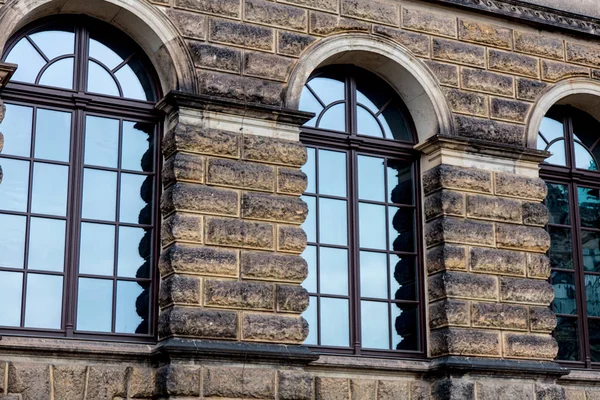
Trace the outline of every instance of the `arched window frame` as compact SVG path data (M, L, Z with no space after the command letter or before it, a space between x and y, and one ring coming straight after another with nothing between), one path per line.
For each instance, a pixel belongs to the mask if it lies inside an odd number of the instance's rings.
M157 267L160 250L160 218L159 201L161 189L160 173L162 166L161 148L162 126L162 116L155 108L156 101L162 97L158 77L150 61L137 44L124 33L105 23L84 15L46 17L26 26L13 35L4 48L1 59L5 60L19 40L29 34L63 26L74 26L75 39L73 88L69 89L12 81L2 90L2 99L5 104L32 107L34 118L32 129L35 130L35 110L39 108L72 113L70 133L68 203L66 230L61 329L24 328L25 303L21 303L21 327L0 326L0 334L21 336L56 337L133 342L155 343L157 337L158 295L158 272ZM150 286L148 333L115 333L117 282L129 281L113 274L112 319L110 332L78 331L76 325L78 286L78 264L81 215L84 161L84 133L86 116L108 117L120 121L119 136L119 161L121 157L123 126L124 121L154 125L154 138L152 155L153 171L138 174L152 176L153 191L152 196L151 225L138 225L152 229L151 241L150 276L139 280L148 282ZM147 100L132 99L121 96L117 97L86 91L87 83L86 66L90 31L95 31L99 37L112 41L119 41L125 47L131 48L140 64L151 88ZM30 157L17 157L0 153L0 167L3 159L24 160L29 161L29 199L31 199L34 160L37 160L32 149ZM115 171L119 177L117 183L117 205L120 194L120 176L126 169L119 163ZM115 272L117 267L117 256L118 240L115 235ZM118 221L118 217L113 224L116 228L129 225ZM31 218L30 205L25 213L13 213ZM29 236L27 231L25 250L25 259L27 259ZM24 282L22 298L26 297ZM27 274L26 260L23 275ZM93 166L94 169L102 170L101 166Z
M308 148L341 151L347 152L348 222L349 278L349 288L348 293L350 321L349 347L329 346L320 344L310 345L316 352L334 354L371 356L397 358L422 358L426 356L426 334L424 280L423 240L420 172L419 160L420 154L414 147L418 140L415 125L406 106L388 83L378 76L361 68L350 65L331 65L314 71L307 82L327 71L335 71L336 75L345 76L346 131L329 130L307 126L302 127L300 139ZM412 164L413 202L415 213L414 227L415 249L416 287L418 291L414 304L418 306L418 321L417 325L418 350L396 350L370 349L362 346L360 305L361 305L358 217L358 155L375 156ZM409 140L403 141L386 138L380 138L358 134L356 113L357 101L356 97L357 79L370 78L379 80L378 84L384 84L396 97L410 135ZM306 192L306 196L321 197L318 193ZM322 293L314 293L309 290L310 297L320 297ZM317 242L309 241L309 246L322 246ZM391 328L394 323L392 314L388 322ZM393 346L391 329L390 341ZM320 309L316 316L320 319ZM317 329L313 324L310 329ZM387 299L392 305L393 300Z

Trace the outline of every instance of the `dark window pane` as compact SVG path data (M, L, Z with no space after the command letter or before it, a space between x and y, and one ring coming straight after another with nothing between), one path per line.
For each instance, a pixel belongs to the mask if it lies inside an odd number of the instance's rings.
M393 203L414 205L413 194L412 164L388 160L387 174L388 184L388 201Z
M77 324L77 330L82 331L107 332L111 332L112 316L113 280L81 278L80 277L78 291Z
M380 114L379 119L384 127L384 129L388 138L403 141L411 141L413 140L410 128L404 114L395 102L385 108L385 110Z
M596 189L582 187L578 187L578 196L579 210L581 222L581 225L585 227L600 228L600 191Z
M321 329L321 345L328 346L349 346L349 309L348 300L321 297L320 325Z
M149 263L151 252L151 231L146 231L140 228L124 227L119 227L118 265L118 276L123 277L136 278L150 278Z
M590 319L589 318L588 323L589 334L591 362L600 362L600 320Z
M346 131L346 116L345 105L342 103L335 105L328 109L322 114L318 123L318 127L322 129L341 131Z
M56 329L60 329L61 325L63 294L63 276L58 276L35 274L28 274L27 279L26 304L25 317L25 327L35 328Z
M357 88L356 94L357 102L375 114L384 106L389 99L386 95L387 91L376 90L379 89L377 85L373 85L373 81L369 79L359 79L363 77L359 77L356 82Z
M576 168L591 170L595 171L599 169L594 158L587 148L586 148L578 142L574 142L574 149Z
M149 172L153 172L153 153L154 131L154 126L150 124L136 123L129 121L123 121L123 138L121 160L121 168L128 170Z
M384 133L377 120L371 113L361 106L357 106L357 133L361 135L371 136L380 138L384 138Z
M557 317L557 326L554 331L553 335L557 341L559 348L557 358L559 360L577 361L580 360L578 339L579 335L578 330L577 319L571 318Z
M358 156L358 189L359 199L364 200L380 201L381 202L385 201L384 193L385 191L385 175L384 159L382 158L363 156Z
M115 331L119 333L149 334L149 328L150 283L118 281L117 287L116 322Z
M348 251L343 249L337 249L322 247L321 246L319 251L320 255L320 292L322 293L334 295L348 295Z
M302 225L303 230L307 233L307 241L312 243L316 242L317 220L316 198L311 196L302 196L302 200L307 204L308 208L308 215L305 221Z
M73 88L74 62L74 58L65 58L52 63L44 72L40 77L39 84L42 85L56 87L70 90Z
M116 213L116 199L117 173L113 172L84 168L84 175L82 217L86 219L92 219L108 221L114 221Z
M309 334L303 344L310 345L318 345L318 325L317 306L318 298L311 296L309 300L309 305L306 311L301 316L308 322L309 328Z
M587 312L588 316L593 316L600 317L600 276L594 275L589 275L585 274L585 288L586 296Z
M547 183L548 190L548 194L546 199L546 203L549 210L549 223L553 224L570 225L569 193L569 189L566 185L551 183Z
M117 168L118 158L119 124L119 120L92 116L87 116L85 130L85 150L84 163L88 165L94 165L113 168Z
M148 212L151 209L153 180L152 176L137 175L131 174L121 174L120 207L119 219L121 222L137 224L150 224L152 220Z
M133 99L145 101L146 100L151 100L147 98L146 93L142 84L133 70L129 65L125 65L114 73L119 82L123 91L123 97Z
M23 216L0 214L0 267L7 268L17 268L22 269L24 266L25 240L26 224L27 219Z
M317 293L317 248L314 246L307 246L302 255L302 256L306 261L308 265L308 275L306 279L301 285L310 293Z
M46 30L48 31L38 32L30 35L30 37L46 56L50 60L63 55L74 54L74 45L75 37L74 33L60 30Z
M362 297L388 299L388 278L387 257L385 253L379 253L360 251L360 293Z
M307 148L307 162L302 166L302 170L307 176L308 182L306 192L309 193L316 193L316 152L314 148Z
M38 52L28 41L26 38L22 38L11 50L6 59L6 62L16 64L19 66L12 77L12 81L31 83L35 83L35 80L39 72L46 63L42 56Z
M30 223L29 251L28 266L29 269L61 272L64 270L64 262L66 225L66 221L44 218L31 218Z
M20 326L21 320L21 310L23 277L23 273L11 272L6 272L0 271L0 300L3 307L0 307L0 326L8 326L15 327Z
M600 122L589 114L578 109L573 109L567 110L571 116L574 137L576 141L574 142L575 162L577 168L597 171L599 166L596 164L600 155L600 149L596 144L600 130Z
M343 197L347 196L346 181L346 153L326 150L318 150L318 158L319 156L318 165L319 187L319 193L323 195L329 195Z
M563 269L573 269L572 238L570 229L559 228L555 227L549 227L548 229L551 239L551 244L548 252L551 262L552 268Z
M2 169L2 181L0 184L0 210L24 212L27 210L27 204L29 181L29 161L24 161L0 158L0 166Z
M102 94L112 96L120 96L120 94L116 83L112 76L102 67L98 64L92 61L88 62L88 76L87 91L89 92Z
M417 277L416 273L415 258L414 256L401 256L393 254L389 256L390 260L391 276L391 294L393 299L398 300L406 300L411 301L418 300Z
M386 248L386 207L382 205L376 205L364 203L359 203L359 240L361 248L365 248L385 250Z
M115 227L111 225L96 224L88 223L81 223L80 256L80 261L79 270L80 274L86 274L112 276L114 272L114 265Z
M558 314L577 314L575 279L574 273L566 272L552 272L551 277L551 282L555 293L555 297L552 306L553 311Z
M68 178L69 168L65 166L37 162L34 163L31 211L34 213L61 216L66 216L67 208Z
M319 223L320 243L345 246L347 243L348 232L347 227L347 202L342 200L336 200L321 198L319 200Z
M418 306L413 304L392 303L392 321L394 325L394 328L392 337L393 341L392 345L396 350L415 351L419 350L419 313Z
M383 302L361 301L361 327L362 347L366 348L381 349L390 349L389 338L389 304Z
M10 104L6 104L6 111L4 120L0 124L0 130L4 136L4 145L2 149L2 154L29 157L31 153L31 149L33 114L33 108L24 106Z
M403 208L389 207L388 213L389 221L389 250L404 252L415 252L415 235L414 210L411 208Z
M582 248L584 268L587 271L600 272L600 233L594 232L585 231L581 231Z
M65 162L69 162L70 151L71 121L71 113L52 110L38 109L37 114L35 141L35 157L45 159Z

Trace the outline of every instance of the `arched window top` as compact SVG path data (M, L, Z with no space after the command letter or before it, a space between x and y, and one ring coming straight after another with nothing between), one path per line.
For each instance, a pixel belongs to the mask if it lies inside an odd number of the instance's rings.
M38 24L31 28L26 29L16 36L5 52L4 61L20 65L11 80L15 82L38 85L144 101L156 101L155 87L148 67L149 62L139 47L130 39L115 29L105 24L78 15L77 20L70 18L57 22Z
M315 117L306 123L305 127L331 131L343 132L353 135L357 135L408 142L414 142L413 125L405 105L396 92L383 80L374 74L358 67L341 65L334 65L319 70L314 73L304 87L302 92L299 106L300 110L315 113Z

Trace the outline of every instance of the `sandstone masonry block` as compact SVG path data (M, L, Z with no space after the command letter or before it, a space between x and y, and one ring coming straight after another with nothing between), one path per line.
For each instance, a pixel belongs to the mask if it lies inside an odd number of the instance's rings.
M236 219L210 218L206 217L206 243L219 245L270 250L274 250L274 229L272 225L267 223L260 223L244 221Z
M313 43L316 39L313 37L308 35L290 32L282 31L278 31L278 53L283 55L292 56L296 57L301 55L304 50Z
M443 215L464 216L465 210L465 197L463 193L446 190L442 190L433 193L425 198L424 204L425 216L427 220Z
M489 172L472 168L461 167L443 164L431 169L424 174L423 181L424 191L426 195L442 188L454 189L487 193L491 193L491 176Z
M163 184L168 186L176 181L185 181L197 183L203 183L204 179L204 157L192 154L178 153L168 159L163 166L162 176Z
M345 16L356 18L369 20L374 22L397 26L399 25L400 16L399 13L399 6L394 4L379 1L359 0L341 0L341 14Z
M567 61L580 64L593 66L597 67L600 66L600 49L596 47L593 47L570 42L567 42L567 48L566 52L567 56Z
M220 310L219 311L213 310L190 308L173 307L162 313L159 318L159 337L164 338L172 336L180 336L224 340L237 338L238 326L238 317L236 313L232 311Z
M527 276L531 278L546 279L550 276L551 266L549 257L544 254L527 254Z
M562 386L554 385L536 384L535 387L536 400L561 400L565 399L565 390Z
M203 243L203 217L195 214L179 213L175 213L163 221L161 228L161 239L164 247L176 241L186 242Z
M372 380L360 379L352 379L350 382L350 398L353 400L357 399L374 400L376 399L376 390L377 382Z
M485 65L485 47L473 45L456 41L438 38L433 38L432 45L432 55L433 59L475 66L484 67Z
M308 213L308 207L300 198L287 196L263 194L264 193L245 192L242 197L242 205L241 209L243 218L264 220L281 222L295 224L299 224L304 221Z
M445 272L429 277L428 280L429 299L432 300L444 298L466 298L486 300L497 300L498 294L498 283L496 277L468 273L454 272Z
M241 46L247 48L252 48L262 50L273 51L274 36L273 29L269 28L221 19L211 18L209 26L209 36L212 41Z
M475 399L475 384L465 380L451 379L435 380L430 391L434 399L462 400L465 399Z
M188 45L194 64L198 67L202 67L239 73L241 70L241 51L233 48L217 46L203 43L200 42L188 41Z
M56 399L73 400L80 400L85 389L86 372L87 367L82 365L57 365L53 367L54 389L54 394ZM4 371L0 368L0 372Z
M167 189L163 194L161 210L165 216L177 210L183 211L236 216L238 213L239 195L237 191L215 188L199 184L185 183L180 183L175 184Z
M463 68L461 72L463 88L487 93L496 94L512 97L514 96L513 77L477 69Z
M199 83L199 93L204 95L222 97L250 103L256 103L282 107L282 99L283 83L261 79L206 70L197 70L197 74Z
M515 53L505 51L490 49L488 53L489 67L492 70L522 75L537 78L539 75L539 62L537 58Z
M201 286L201 282L199 278L175 274L162 281L160 286L159 301L160 306L164 308L172 304L200 305L201 299L200 291Z
M434 34L438 35L451 37L455 38L457 35L457 23L456 18L450 16L434 13L427 12L419 9L414 9L403 7L402 20L402 26L405 28Z
M315 389L316 399L323 400L348 400L349 392L349 383L348 379L334 378L317 377L316 382Z
M411 32L399 29L395 29L379 25L373 25L373 32L389 38L406 47L415 55L428 56L430 47L430 40L428 36L423 34Z
M439 243L445 242L480 245L494 245L494 229L492 223L463 219L452 217L442 217L427 223L425 230L426 243L429 248Z
M313 376L310 374L302 371L286 370L280 370L278 373L278 392L280 400L312 400L313 392Z
M178 29L182 36L188 37L201 40L205 39L206 26L207 22L207 17L199 14L181 11L174 9L166 9L166 13L168 17Z
M254 282L245 282L225 280L220 280L206 279L204 283L204 304L209 307L224 307L242 309L257 309L274 310L274 300L275 290L273 284Z
M203 397L240 398L267 399L275 399L275 373L273 370L261 368L223 368L211 367L203 370Z
M306 175L303 171L296 169L287 168L279 167L277 175L277 192L284 194L292 194L301 195L307 189L308 179Z
M545 60L542 60L542 79L547 81L554 82L570 77L583 76L588 77L590 76L590 72L589 68L582 67L562 62L557 62Z
M245 135L243 139L243 144L244 158L253 161L265 162L296 167L300 167L306 163L307 159L307 154L304 146L301 142L266 137L255 135Z
M212 248L208 247L176 244L161 253L159 264L159 268L160 272L163 277L173 273L180 273L200 275L213 275L229 277L235 277L238 273L238 252L233 250Z
M547 334L543 335L527 334L506 333L503 333L504 349L504 357L511 357L533 359L540 359L553 360L556 356L558 352L558 346L556 340L551 336Z
M458 66L454 65L431 61L426 60L425 63L431 70L438 80L442 85L448 85L457 87L459 85L458 74Z
M504 224L496 224L496 243L498 247L507 248L520 249L528 251L541 252L547 251L550 245L550 237L545 229L538 227L534 227L514 225Z
M496 357L500 356L500 336L498 332L493 332L482 330L476 330L461 328L444 328L431 331L430 347L431 355L435 357L446 355L475 356L487 356Z
M244 59L244 74L247 75L285 82L293 65L294 59L275 55L257 52L246 51Z
M499 303L472 303L472 323L474 327L487 328L511 329L518 330L528 330L528 308L525 306L511 305Z
M245 0L245 19L248 21L276 26L288 29L301 30L306 30L307 26L307 11L297 7L293 7L262 0Z
M300 255L287 255L265 252L256 252L242 251L241 258L241 273L243 278L292 282L296 283L300 283L306 279L308 272L308 267L306 262Z
M473 247L470 251L470 265L471 271L492 274L511 275L524 276L526 268L526 254L521 252L486 248L481 248Z
M526 53L529 53L549 58L552 58L562 60L564 55L564 45L563 40L539 34L519 31L514 31L515 50Z
M309 296L307 290L300 286L284 285L277 285L277 311L281 312L302 313L309 307Z
M46 364L15 362L10 362L8 369L8 385L6 389L7 393L16 393L21 394L23 400L34 400L50 398L50 366Z
M521 210L521 203L517 200L481 195L467 195L467 216L471 218L475 218L507 222L513 222L520 223L522 219Z
M411 382L410 387L410 400L431 400L431 389L429 384L425 382L421 381L414 381L416 382Z
M534 400L534 392L532 384L525 384L517 383L513 384L509 383L489 381L485 381L483 382L477 382L477 391L480 400L492 400L504 398L528 400Z
M458 29L459 39L461 40L486 44L487 45L504 48L512 48L512 30L495 25L459 19Z
M522 206L523 220L524 224L538 226L545 226L548 221L548 208L544 204L540 203L528 202L524 202Z
M215 158L209 158L207 162L207 183L217 185L231 186L240 188L267 191L273 191L274 187L274 168L263 164L235 160Z
M517 78L517 98L524 100L536 100L549 84L543 82L527 79L521 78Z
M500 279L500 292L501 300L507 302L534 304L545 305L549 305L554 298L554 291L552 286L548 282L539 280L507 278L504 277Z
M107 400L111 400L117 397L126 397L126 367L100 366L91 366L88 371L87 386L87 395L90 399Z
M429 323L430 329L435 329L447 326L470 326L470 307L469 302L449 299L451 300L444 300L433 303L429 305Z
M307 322L301 317L279 315L257 314L244 313L242 320L242 336L244 340L266 342L300 344L307 338L309 326Z
M227 157L239 157L240 149L240 135L235 133L227 132L219 130L205 128L198 126L187 124L179 123L166 134L163 143L163 151L166 156L178 150L195 153L221 155Z
M160 393L166 395L187 396L198 396L200 393L200 368L187 366L173 365L169 365L159 369L157 372L157 385Z
M338 11L338 0L284 0L281 2L300 5L305 6L311 8L334 12L334 13Z
M128 382L129 388L128 392L130 397L135 398L150 398L154 395L156 387L156 375L154 369L141 367L134 367L130 369L129 381Z
M428 272L430 274L445 270L467 270L467 262L466 247L444 244L428 250L426 256Z
M399 382L393 381L381 380L378 382L377 395L377 400L408 400L410 397L409 390L409 386L408 382Z
M514 124L501 122L480 118L457 115L455 117L456 131L459 136L476 139L483 140L512 145L523 145L525 136L525 131L523 126Z
M302 253L306 247L307 239L306 234L302 228L293 226L278 225L278 251L288 252L295 253Z
M310 11L310 33L323 36L341 32L366 32L371 28L369 23L357 20L314 11Z
M490 106L492 118L507 120L512 122L523 123L525 122L531 108L530 104L524 102L499 98L492 98Z
M175 0L175 6L212 14L233 17L240 17L240 0L229 0L217 1L217 2L209 0Z
M521 198L533 199L541 201L544 200L547 194L547 187L544 181L539 178L531 178L505 173L496 173L495 180L495 193L499 195Z
M529 307L530 322L530 326L532 331L543 332L552 332L556 326L557 322L557 318L554 312L548 307Z
M445 89L444 92L446 98L450 105L453 112L462 113L472 115L485 116L489 116L488 105L488 101L487 96L475 93L462 91L457 89Z

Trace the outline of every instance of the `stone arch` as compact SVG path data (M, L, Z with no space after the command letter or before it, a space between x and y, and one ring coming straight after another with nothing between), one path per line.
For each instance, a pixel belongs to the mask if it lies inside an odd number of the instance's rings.
M16 31L29 23L46 16L61 14L85 14L106 22L118 28L135 40L147 54L158 74L162 91L165 94L172 90L182 90L195 92L197 87L195 70L186 46L176 29L162 12L144 1L132 0L9 0L0 10L0 49L4 48L7 41Z
M533 111L531 112L527 122L527 147L536 149L537 145L537 138L539 129L543 118L551 107L556 104L560 104L571 105L584 111L600 121L600 82L586 78L574 78L562 81L552 86L545 91L538 100Z
M336 64L353 64L374 72L383 78L397 91L408 107L416 126L419 143L436 134L453 135L453 124L452 115L441 89L431 71L405 47L384 38L354 33L348 33L323 39L306 51L291 74L285 100L286 107L294 109L298 108L302 88L314 70L325 65Z

